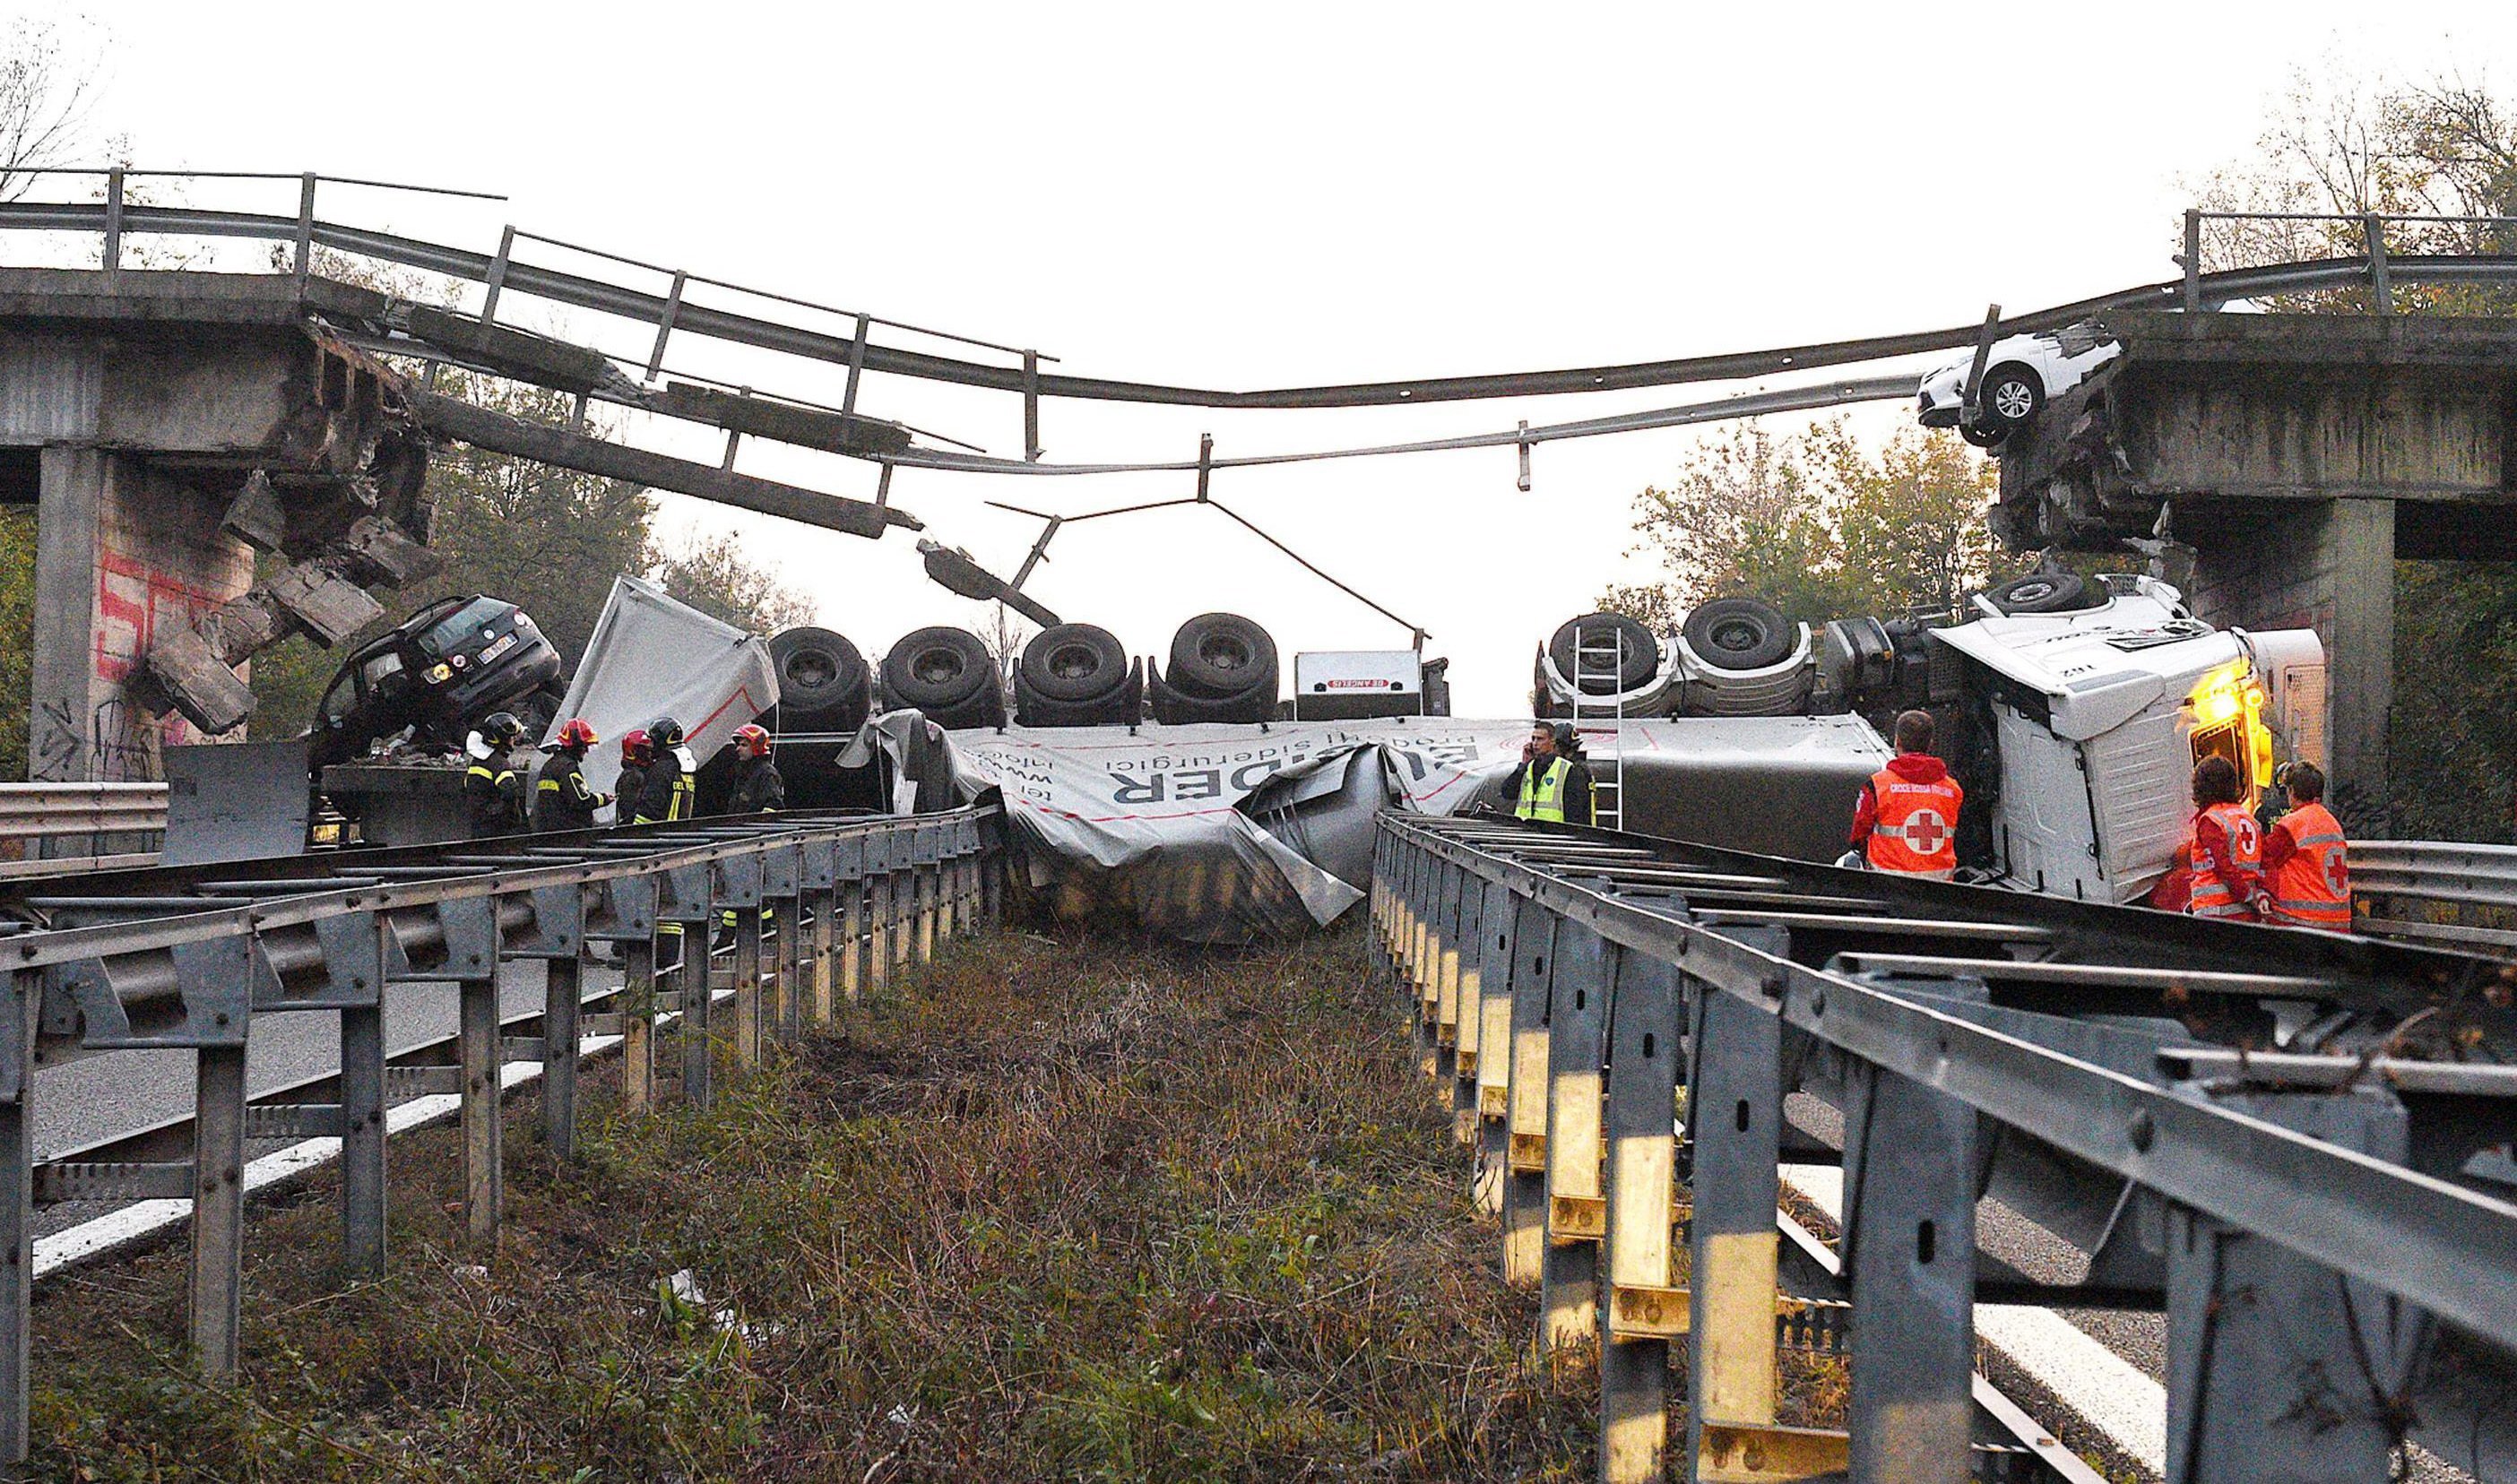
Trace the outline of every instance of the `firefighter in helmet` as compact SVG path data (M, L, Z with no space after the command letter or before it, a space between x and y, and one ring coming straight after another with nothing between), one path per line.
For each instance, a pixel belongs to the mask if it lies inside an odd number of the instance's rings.
M616 823L630 824L639 806L645 775L654 761L654 750L647 732L642 728L633 728L622 735L620 742L620 763L616 784Z
M681 724L669 715L657 718L645 727L654 757L643 778L634 822L641 824L663 823L690 819L695 811L697 763L685 743Z
M735 756L733 787L727 812L731 814L777 812L785 808L783 781L771 755L771 738L765 729L753 723L737 729L728 744Z
M524 727L511 712L498 711L484 719L465 741L468 764L463 785L471 837L482 838L518 833L526 827L525 786L514 766L513 749L523 742Z
M593 827L595 810L614 801L611 794L594 792L586 784L581 769L587 751L599 741L592 726L582 718L574 718L563 724L554 740L543 748L549 753L537 776L533 805L533 827L538 832L556 832L585 829Z

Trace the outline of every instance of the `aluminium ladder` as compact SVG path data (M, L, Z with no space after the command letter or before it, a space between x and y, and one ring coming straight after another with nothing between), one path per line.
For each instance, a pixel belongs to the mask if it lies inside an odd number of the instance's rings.
M1611 623L1603 636L1597 627L1585 625L1575 629L1572 722L1578 737L1586 720L1604 721L1613 729L1612 748L1604 758L1591 759L1594 784L1594 823L1603 828L1622 829L1622 753L1625 741L1625 687L1621 676L1627 648L1623 627ZM1596 695L1591 688L1594 683L1601 688Z

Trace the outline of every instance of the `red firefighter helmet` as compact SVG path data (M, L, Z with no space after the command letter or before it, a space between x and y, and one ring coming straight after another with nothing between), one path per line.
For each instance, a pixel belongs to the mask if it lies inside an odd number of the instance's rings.
M572 718L561 727L556 738L557 744L563 748L573 747L585 748L593 746L599 740L591 724L581 718Z
M642 729L633 729L624 733L620 739L621 758L624 765L643 762L652 758L652 747L648 732Z
M755 724L747 724L734 731L732 740L739 755L757 758L769 756L771 748L771 739L765 729Z

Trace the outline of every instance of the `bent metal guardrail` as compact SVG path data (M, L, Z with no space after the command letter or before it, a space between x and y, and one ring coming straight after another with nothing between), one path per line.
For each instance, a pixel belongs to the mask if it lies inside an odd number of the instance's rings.
M15 850L16 858L0 858L0 877L75 869L102 869L153 865L154 850L107 853L100 837L117 837L132 844L134 836L161 837L166 825L168 786L161 783L0 784L0 850Z
M1500 1216L1504 1277L1541 1292L1540 1343L1553 1352L1600 1346L1602 1478L1729 1480L2087 1477L2049 1453L1982 1441L1975 1407L1973 1304L2164 1310L2168 1330L2168 1479L2381 1477L2405 1435L2484 1478L2517 1465L2517 1168L2505 1161L2517 1115L2509 965L2364 939L2232 924L1817 867L1600 830L1384 815L1378 839L1372 914L1417 1015L1419 1055L1477 1154L1480 1199ZM2035 1283L1977 1248L1977 1202L1987 1195L2092 1253L2083 1282ZM1849 1431L1777 1426L1777 1343L1820 1347L1851 1359ZM1776 1212L1779 1165L1841 1163L1843 1238L1832 1251ZM1838 1150L1784 1119L1786 1094L1834 1103L1846 1129ZM1685 1345L1685 1439L1669 1435L1672 1346Z
M1022 456L1003 459L925 449L862 452L887 466L1042 474L1200 467L1166 461L1066 467L1041 462L1040 403L1045 398L1234 408L1340 408L1586 393L1764 377L1971 347L1993 337L2055 327L2116 309L2180 308L2193 313L2265 295L2366 288L2372 311L2389 314L2402 283L2517 285L2517 253L2391 253L2383 231L2388 223L2492 225L2504 219L2376 216L2328 219L2361 224L2361 251L2344 256L2203 272L2201 223L2241 220L2247 214L2188 212L2181 276L1992 320L1919 332L1643 362L1346 384L1236 391L1054 373L1041 369L1053 357L717 279L506 226L493 252L449 245L318 217L319 175L60 169L19 174L97 177L104 182L103 201L13 200L0 204L0 229L97 234L107 272L119 272L124 238L139 233L268 241L288 246L287 270L303 280L312 270L314 247L481 285L480 323L493 325L502 294L626 320L654 336L649 352L600 352L625 370L619 386L593 388L594 397L673 416L691 416L691 408L627 390L630 380L656 383L676 333L847 368L846 392L836 408L795 395L769 399L791 406L855 415L862 376L869 371L1016 394L1022 401ZM126 197L125 182L142 176L298 182L295 215L136 202ZM647 287L529 263L515 256L520 241L584 257L643 276ZM1006 364L960 359L871 340L877 326L1002 354ZM690 294L699 285L776 307L762 315L701 304ZM1628 431L1621 419L1529 431L1553 439ZM1855 396L1838 387L1797 405L1825 405L1891 394L1875 388ZM1393 454L1457 445L1442 440L1363 450ZM798 312L828 325L844 322L845 332L799 322ZM1207 467L1229 467L1244 460L1200 459ZM1645 413L1636 427L1668 425Z
M991 806L905 819L797 815L709 818L663 826L79 876L12 886L0 903L18 930L0 940L13 1012L0 1027L0 1457L17 1463L28 1454L27 1374L34 1211L58 1201L185 1199L193 1205L188 1327L197 1364L214 1377L237 1365L247 1139L338 1136L345 1268L374 1274L384 1265L387 1094L459 1093L464 1223L471 1241L494 1243L500 1219L502 1062L541 1062L543 1130L560 1158L574 1156L578 1048L586 1036L620 1036L624 1103L642 1109L655 1099L658 1033L676 1033L681 1096L704 1105L720 1052L747 1066L769 1038L831 1020L837 1000L885 988L896 964L929 959L938 939L1000 914L1001 821ZM34 1158L35 1070L90 1051L190 1048L197 1057L194 1116L50 1160ZM341 1028L339 1075L248 1099L245 1053L256 1013L337 1009ZM459 1033L388 1060L383 1036L388 987L412 980L458 985ZM547 988L542 1014L501 1024L497 975L505 962L540 960ZM721 914L734 924L726 960L732 1026L716 1024L705 945ZM580 966L590 945L617 943L624 959L619 987L586 995Z

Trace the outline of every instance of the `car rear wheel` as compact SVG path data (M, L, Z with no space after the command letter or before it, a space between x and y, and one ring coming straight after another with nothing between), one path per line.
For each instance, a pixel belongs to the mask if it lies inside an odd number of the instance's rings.
M2045 393L2040 377L2026 365L2006 362L1987 371L1980 387L1978 401L1980 421L1986 425L2012 431L2029 421L2043 405Z

